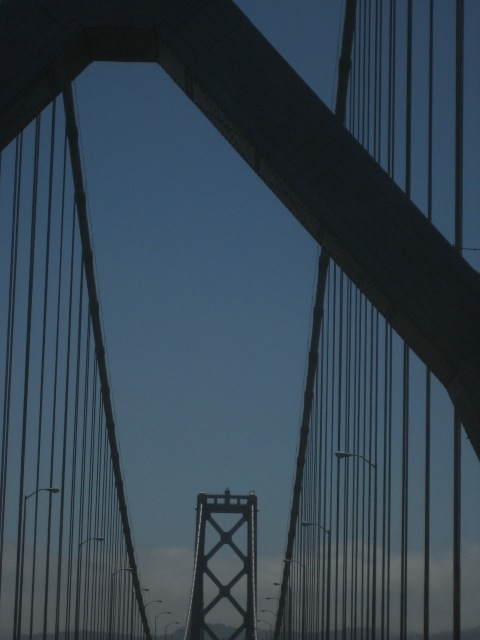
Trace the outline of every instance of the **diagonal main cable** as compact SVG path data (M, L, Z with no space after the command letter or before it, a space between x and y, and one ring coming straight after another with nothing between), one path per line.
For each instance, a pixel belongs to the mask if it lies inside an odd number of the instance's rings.
M151 635L142 595L135 556L120 465L119 455L108 377L100 318L99 307L93 264L93 257L88 220L80 153L78 141L78 134L72 90L70 84L63 93L67 135L69 146L75 192L75 199L83 253L83 263L88 292L90 315L92 325L100 384L113 469L118 500L129 563L132 573L132 580L144 630L147 640L151 640Z
M291 511L285 556L285 560L291 560L293 552L297 526L304 469L314 394L314 388L317 370L319 341L323 315L323 309L330 255L327 249L322 248L319 256L317 278L317 284L311 334L301 427ZM356 0L347 0L345 12L341 54L339 64L335 114L343 123L345 119L347 93L351 64L351 54L355 25ZM279 640L286 600L291 566L291 562L285 562L284 566L273 640Z

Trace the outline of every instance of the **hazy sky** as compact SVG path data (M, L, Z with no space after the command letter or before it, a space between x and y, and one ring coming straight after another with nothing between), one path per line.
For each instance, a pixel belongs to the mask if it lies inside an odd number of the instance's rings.
M258 612L271 623L276 604L264 598L277 595L287 532L306 369L318 249L309 235L158 65L96 63L74 82L97 280L122 466L142 586L149 589L147 600L164 600L147 608L150 619L161 610L173 611L166 621L185 622L192 577L197 493L255 492L258 498ZM239 6L331 109L334 103L344 0L237 0ZM432 451L432 543L430 584L432 632L451 628L452 538L452 405L445 391L434 385L432 415L436 438ZM454 177L454 2L435 2L434 222L453 243ZM480 126L479 114L480 1L466 0L466 33L464 246L475 249L464 254L474 267L480 268L479 168ZM424 365L412 355L408 574L409 631L421 628L423 584L424 434ZM480 513L478 506L480 467L465 436L462 441L462 625L476 627L480 618ZM412 200L426 211L427 45L428 2L417 2L414 6L414 39ZM16 501L17 463L20 458L21 432L16 430L9 452L10 491L7 495L7 531L2 570L4 589L0 619L0 635L12 619L15 572ZM405 16L407 0L397 0L396 138L395 177L401 186L405 173ZM392 491L391 600L397 604L400 599L400 483ZM402 421L402 368L394 372L393 435L396 454L393 476L400 480ZM4 226L10 218L9 173L15 165L3 163L0 195ZM0 273L9 274L10 232L1 234ZM38 444L30 437L27 448L26 493L35 482L32 452ZM28 224L24 226L18 261L27 277ZM232 553L219 560L218 573L232 573ZM23 367L13 368L22 381L12 386L19 397L23 388ZM19 318L26 305L26 288L17 299ZM7 301L8 278L1 279L0 292ZM395 340L396 356L403 357L403 342ZM26 174L33 169L33 153L25 161ZM41 322L33 322L34 335L40 336ZM36 573L42 576L45 568L39 558ZM7 304L0 306L4 330ZM29 584L31 567L27 561L25 584ZM48 456L41 454L42 468L47 469ZM11 401L18 414L24 403ZM2 158L13 158L13 144ZM33 537L26 544L33 556ZM392 630L399 622L392 613ZM7 332L0 335L4 349Z
M75 83L96 267L111 382L126 489L142 579L154 599L159 598L184 623L192 572L196 496L198 492L219 493L229 487L234 494L255 491L258 497L259 609L265 604L265 596L276 594L272 583L279 580L287 528L301 410L318 248L307 233L158 65L93 64ZM302 11L292 0L241 0L237 3L329 107L333 105L341 29L343 2L301 1ZM438 558L436 581L442 582L443 557ZM480 549L474 548L471 567Z
M288 519L310 325L318 249L312 239L158 65L93 64L75 83L99 290L126 489L143 582L183 619L190 587L197 492L220 493L228 486L235 493L257 492L258 501L259 598L263 599L280 575ZM331 107L334 92L341 3L329 3L328 9L307 1L300 13L291 1L239 3L270 40ZM172 583L172 574L179 573L177 589Z

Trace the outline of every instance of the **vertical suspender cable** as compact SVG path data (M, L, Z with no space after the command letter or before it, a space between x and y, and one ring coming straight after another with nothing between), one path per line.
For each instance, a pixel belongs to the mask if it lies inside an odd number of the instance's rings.
M462 254L463 238L463 101L464 85L463 81L464 65L464 0L456 0L456 51L455 94L455 246L458 253ZM454 417L454 484L453 507L453 640L460 640L461 628L461 533L461 425L457 410L455 410Z
M44 372L46 320L44 316L42 326L41 372L40 379L41 377L39 396L39 410L37 436L36 466L35 483L35 491L39 489L42 434ZM37 541L38 517L38 500L39 496L36 492L34 499L33 545L31 566L32 570L30 594L31 598L30 604L29 629L29 636L30 640L32 636L33 618L33 611L35 590ZM40 127L35 142L34 174L35 192L35 206L37 209L38 192L40 143ZM23 551L22 553L22 576L23 574ZM23 539L25 539L25 530L23 533ZM46 305L46 299L43 304Z
M81 428L80 445L81 456L79 468L80 484L78 491L78 522L76 526L77 533L76 540L73 545L72 555L76 560L76 575L74 605L74 640L78 640L79 632L80 611L81 601L81 593L83 585L82 578L82 571L84 554L88 556L89 545L84 549L82 542L88 538L88 528L85 527L85 510L87 510L87 520L88 514L89 504L85 494L87 456L88 456L87 438L88 432L88 425L92 426L91 417L89 413L90 395L91 388L90 385L90 325L87 317L85 332L86 336L85 347L83 381L83 402Z
M365 361L364 370L364 396L363 419L364 431L368 444L368 449L365 453L365 457L372 463L373 425L372 405L373 397L373 337L373 309L368 303L364 296L364 314L365 318L364 327L364 357ZM372 632L374 595L372 589L373 585L372 576L374 569L372 562L373 557L372 540L372 529L376 514L372 498L374 487L372 480L372 469L371 464L364 464L364 477L366 474L367 494L367 518L366 573L364 577L366 584L366 637L369 638Z
M378 516L377 512L378 504L378 403L379 377L379 313L372 308L372 313L375 319L375 330L373 332L375 336L375 349L372 358L372 366L374 366L374 386L370 393L375 399L375 405L370 413L372 420L374 432L373 439L373 461L375 474L374 478L373 521L373 533L372 542L373 546L372 559L372 607L371 630L371 639L374 640L377 636L377 631L376 627L377 621L377 536Z
M400 640L406 640L407 636L408 583L408 528L409 456L409 390L410 378L409 374L410 360L408 344L404 343L403 348L403 407L402 411L403 417L402 440L402 493L401 538L401 582L400 605ZM405 190L407 197L411 196L411 142L412 118L412 0L408 0L407 7L407 23L406 100L405 163Z
M425 494L424 517L424 584L423 607L423 640L428 640L429 636L430 594L430 502L431 460L431 371L426 369L426 396L425 419ZM428 128L427 151L427 219L432 223L432 184L433 162L433 75L434 29L434 1L430 0L429 7L429 37L428 72Z
M98 503L101 490L101 484L99 480L100 465L99 454L99 439L100 427L98 417L98 397L97 393L98 383L97 368L95 360L93 364L94 370L93 374L91 420L92 424L91 433L89 479L89 521L87 525L87 531L96 537L103 532L98 523ZM87 559L89 575L84 588L84 601L88 604L84 605L83 622L84 636L88 621L93 634L97 631L95 612L95 602L98 596L99 558L98 544L95 544Z
M23 403L21 441L20 472L18 506L17 545L17 553L15 587L14 624L14 637L19 640L21 631L23 576L22 565L23 559L21 555L23 534L24 496L25 463L28 413L30 374L30 357L32 317L34 273L37 208L38 168L39 141L40 131L40 116L37 115L35 129L35 164L32 197L29 269L27 303L27 318L25 342L24 380L23 391Z
M77 329L77 342L75 364L75 393L74 400L73 433L70 470L71 474L70 481L70 499L67 564L66 605L66 615L65 630L68 635L70 631L72 612L72 594L73 572L74 538L74 528L76 517L78 463L77 465L78 449L79 409L80 387L81 359L83 331L83 279L81 269L81 264L80 267L79 280L80 286L78 306Z
M36 485L36 489L39 490L39 485L41 450L43 424L45 368L46 349L47 315L49 295L50 256L52 211L55 138L55 114L56 116L55 104L52 104L50 142L49 175L47 213L46 243L45 252L43 306L41 359L40 372L39 406L38 425ZM33 550L32 575L31 584L29 638L31 640L33 633L34 599L35 595L35 576L36 560L37 538L37 525L38 503L37 498L35 501L35 516ZM49 500L53 494L49 493Z
M55 611L55 640L58 640L60 631L60 616L63 592L62 588L63 566L63 539L65 504L65 497L67 457L68 414L70 403L70 379L71 375L70 366L71 362L72 336L73 292L75 253L76 246L75 239L75 235L74 214L71 219L72 223L70 251L68 305L65 369L65 385L63 403L63 432L61 466L61 484L59 526L58 533L57 568L56 588Z
M396 112L396 71L397 45L396 41L397 17L397 4L396 0L390 0L389 40L389 87L388 110L388 152L387 170L392 179L395 175L396 161L395 155L396 149L395 137L396 133L396 124L395 120Z
M63 167L60 224L60 240L58 264L56 307L55 346L53 381L52 415L51 424L50 462L49 481L49 486L53 486L55 453L56 447L57 407L59 367L59 354L61 307L61 300L63 265L65 226L65 194L66 172L66 140L64 140L63 151ZM48 506L47 525L46 560L44 594L43 627L42 640L46 640L47 636L50 574L52 519L52 496L50 493ZM52 118L56 110L56 101L52 106L53 111Z
M350 540L351 571L350 584L350 629L356 628L356 592L358 573L358 539L359 505L360 470L358 459L354 457L352 461L351 488L351 532L350 539L347 535L344 543L348 546ZM357 451L360 425L359 419L360 387L359 379L360 373L360 325L358 295L358 290L352 288L352 305L350 323L352 330L352 357L353 361L351 386L352 390L352 407L351 428L352 441L347 450ZM363 81L360 85L362 94ZM361 43L365 39L360 36Z
M87 481L88 490L87 499L88 509L86 531L87 536L99 537L98 529L95 518L94 492L94 488L100 489L100 485L94 485L94 481L95 465L97 462L96 454L97 420L97 368L93 358L92 367L92 394L90 406L90 417L88 475ZM98 545L96 544L92 547L88 547L86 556L85 581L83 591L83 619L82 623L84 634L87 627L87 621L93 622L92 617L92 601L96 587L96 576L95 572L96 562L92 565L92 558L96 559L97 555ZM89 324L89 336L92 328Z
M352 420L351 411L352 377L352 334L353 330L352 315L352 282L348 279L346 289L346 337L345 360L345 382L344 405L343 412L345 422L343 426L344 436L344 450L351 451L351 424ZM342 560L343 564L342 579L342 640L346 640L347 634L347 611L348 605L347 601L348 591L348 536L350 516L350 483L351 481L350 466L347 462L344 466L343 507L343 545ZM338 427L342 427L341 422Z
M2 427L2 442L0 474L0 600L2 595L3 588L2 584L5 522L6 497L10 423L10 401L12 385L13 351L13 344L15 320L16 290L18 259L19 205L22 162L23 134L17 137L15 152L15 165L13 183L12 216L12 224L10 250L10 260L7 323L5 361L5 370Z
M389 400L388 405L387 431L388 445L387 449L388 463L388 471L386 477L388 488L387 505L386 566L386 638L390 637L391 586L391 514L392 478L392 416L393 362L393 333L390 327L387 327L389 360L388 373L389 378L388 393ZM397 0L390 0L389 31L389 81L388 112L388 150L387 171L392 178L395 174L396 162L395 154L396 150L396 124L395 120L396 112L396 69L397 47L396 37L397 21Z
M330 424L331 420L331 401L333 376L330 377L331 347L329 339L330 333L330 314L328 314L326 325L324 321L322 329L325 354L325 364L323 377L325 381L324 421L325 429L323 452L323 490L320 498L322 502L320 512L320 521L326 529L322 531L323 548L322 577L322 599L321 632L324 637L329 637L329 618L330 600L329 596L331 587L330 582L331 578L329 569L331 545L330 541L331 533L332 471L332 445ZM335 307L332 289L333 275L327 285L329 290L328 296L330 307ZM325 546L326 536L328 536L327 548Z
M342 399L343 393L342 380L343 382L343 362L344 340L343 330L344 318L344 285L345 277L342 271L339 275L339 289L338 332L338 348L339 354L338 358L337 387L337 397L336 420L335 428L337 432L336 449L340 451L342 447L341 440L341 434L340 427L343 415L342 411L343 405ZM335 474L336 480L335 502L336 506L335 515L335 569L334 573L335 577L334 620L334 630L335 640L337 640L339 620L339 596L340 574L340 565L339 561L340 553L340 502L341 488L339 468L339 461L337 458Z
M392 494L391 490L392 466L392 384L393 330L386 324L385 329L385 372L384 435L384 449L383 454L384 462L383 485L383 509L382 556L382 597L383 601L382 612L382 637L388 640L390 636L391 570L391 500Z
M370 397L368 413L369 431L369 449L368 458L375 466L373 490L373 511L370 510L373 529L372 533L371 572L371 613L370 636L371 640L375 640L377 635L377 554L378 500L378 418L379 369L378 365L379 351L379 314L371 306L370 333ZM373 17L374 28L373 47L373 120L372 124L373 134L368 133L371 140L372 156L380 163L381 133L381 98L382 58L381 51L382 3L376 2ZM369 496L371 496L372 484L372 468L369 464ZM369 559L368 565L370 569L370 523L368 530L369 540ZM370 572L367 576L370 585Z
M375 87L376 101L376 120L374 126L374 143L375 155L377 162L381 163L382 159L383 128L383 66L384 62L383 43L383 2L377 0L375 45L376 55L376 66L377 70ZM383 414L383 452L382 495L382 507L381 511L382 517L381 536L382 540L380 590L380 600L379 604L380 614L380 637L385 638L385 543L386 511L386 427L385 429L387 412L386 403L387 396L386 389L386 368L388 355L386 346L387 326L384 322L384 365ZM375 555L374 568L376 573L376 550L377 530L375 526L375 536L374 551ZM375 574L373 595L376 597L376 575ZM376 621L376 608L374 604L372 610ZM375 633L375 620L372 625ZM377 331L377 338L380 336ZM376 491L378 492L378 485Z

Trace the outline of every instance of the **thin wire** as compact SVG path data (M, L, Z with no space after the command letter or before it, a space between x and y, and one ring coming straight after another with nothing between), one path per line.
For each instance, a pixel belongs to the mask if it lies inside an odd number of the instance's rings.
M403 349L403 400L402 419L403 423L402 432L402 482L401 537L401 582L400 605L400 640L406 640L407 636L408 586L408 512L409 490L409 392L410 378L409 374L410 362L408 345L404 342ZM408 0L407 7L406 95L406 120L405 143L405 193L409 198L411 194L411 144L412 120L412 0Z
M81 437L81 458L79 468L79 477L80 485L78 493L78 511L76 559L77 560L75 590L74 625L74 639L78 640L82 584L83 549L84 549L82 542L88 539L88 527L84 527L85 508L87 508L87 519L89 506L85 498L86 468L88 452L87 449L87 430L90 423L89 418L90 390L90 324L87 316L84 320L86 327L83 382L83 403ZM88 542L86 552L88 555Z
M16 295L16 289L18 258L18 245L20 210L20 189L22 169L23 145L23 133L16 138L15 153L15 163L13 183L12 216L12 224L10 252L9 289L8 298L7 329L5 359L5 372L2 429L2 443L0 487L0 601L2 594L2 586L5 522L6 499L9 444L12 378L13 360L13 344L15 321Z
M40 373L41 380L39 393L40 403L38 421L37 441L35 486L36 492L39 488L42 435L43 394L44 378L45 356L45 339L46 327L45 308L44 313L42 332L41 375ZM37 542L39 495L37 492L34 499L34 518L33 531L32 560L31 564L32 570L30 596L29 640L31 640L33 632L33 613L35 590ZM36 207L38 200L38 189L40 150L41 128L36 133L35 147L34 178L36 184L35 189Z
M98 372L96 362L95 363L95 382L96 398L91 409L95 411L95 416L94 427L96 424L95 445L95 458L92 454L92 483L95 476L94 511L93 530L97 536L101 532L104 536L104 527L101 519L102 513L100 510L100 500L103 495L102 491L103 485L102 478L103 474L102 457L102 417L101 394L97 392L98 384ZM98 600L101 587L101 565L103 564L104 554L99 558L100 554L96 545L92 560L93 568L93 578L94 586L91 592L91 607L92 615L88 617L92 620L92 627L94 631L99 630L98 609L96 605ZM84 622L84 629L87 627Z
M96 410L98 405L97 393L98 387L97 369L94 357L92 359L93 365L92 398L90 412L90 432L88 482L88 513L86 529L87 537L99 537L99 532L96 521L96 513L94 501L95 494L94 489L100 485L94 485L95 466L97 462L96 452L98 435L97 434L97 414ZM87 628L87 620L93 621L91 613L94 595L97 585L97 577L95 573L95 569L97 562L92 566L92 555L96 561L98 545L94 544L93 548L89 545L87 549L86 568L86 573L83 599L84 605L82 626L84 635ZM89 336L91 327L89 323Z
M62 165L63 165L61 199L61 205L59 239L59 251L57 273L56 318L55 337L52 410L51 429L50 460L49 486L53 486L56 445L58 388L60 343L60 335L63 264L65 229L65 201L66 179L66 141L64 139ZM50 493L49 498L47 523L46 561L45 576L43 621L43 640L46 640L48 623L51 550L52 520L52 497ZM53 111L52 120L56 111L56 101L52 107Z
M77 266L78 271L77 276L80 286L77 316L77 339L75 363L75 388L73 416L73 434L71 451L70 478L70 498L68 542L67 569L66 598L66 611L65 615L66 619L65 630L68 636L70 630L71 620L73 611L72 602L73 563L75 544L74 538L76 514L77 482L78 467L77 469L78 445L79 415L80 384L82 357L82 343L84 330L83 313L83 285L82 268L80 263Z
M338 322L339 326L339 333L338 380L337 387L338 391L337 418L337 450L342 450L341 435L341 427L343 420L343 362L344 340L343 332L344 320L344 275L342 271L340 275L339 296L340 305ZM340 515L341 493L341 476L339 472L339 465L340 461L337 458L336 467L336 476L337 480L336 493L336 510L335 531L336 535L335 554L335 606L334 631L335 639L337 640L338 634L340 599L340 565L339 561L340 547Z
M22 609L23 585L22 556L22 540L24 539L23 524L25 464L28 418L30 375L30 359L33 299L36 231L37 213L38 179L38 168L40 116L37 116L35 123L34 175L33 180L30 231L30 247L27 304L24 372L23 395L22 427L21 436L20 471L18 502L17 554L15 589L14 626L14 637L19 640L21 635Z
M464 70L464 0L456 0L456 43L455 86L455 246L461 256L463 241L463 150ZM454 431L453 454L454 458L453 505L453 640L460 640L461 634L461 483L462 479L461 470L461 423L456 407L454 413Z
M428 640L430 636L429 620L430 614L430 509L431 479L431 372L427 368L426 375L425 440L425 493L424 516L424 586L423 609L423 634L424 640ZM434 2L430 0L429 7L429 47L428 70L428 130L427 153L428 158L427 181L427 215L429 222L432 222L432 198L433 194L432 187L433 165L433 71L434 49Z
M54 170L55 130L55 105L53 103L51 113L50 146L47 215L46 241L44 271L44 284L42 328L42 345L41 350L39 402L38 427L37 454L36 485L36 489L39 489L40 466L43 422L45 370L47 325L49 292L50 256L52 217L53 186ZM31 640L33 633L33 625L35 594L35 575L37 540L37 525L38 501L36 498L35 503L35 518L33 548L32 577L31 584L29 638ZM51 493L49 493L49 501L51 498Z
M63 430L61 474L61 487L59 524L58 539L58 553L56 587L55 626L55 640L58 640L60 631L60 614L62 598L63 540L65 509L66 467L68 432L68 419L70 402L71 354L72 347L73 315L73 292L76 239L74 220L75 216L75 207L72 207L73 216L71 217L72 225L70 249L69 284L68 305L68 312L66 346L65 377L65 384L63 414Z

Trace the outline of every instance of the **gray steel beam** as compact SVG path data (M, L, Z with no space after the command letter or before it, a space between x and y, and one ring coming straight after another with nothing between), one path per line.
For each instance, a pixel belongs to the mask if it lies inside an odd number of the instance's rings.
M476 451L480 455L480 278L336 119L328 109L230 0L82 0L4 0L0 7L0 146L4 147L44 106L93 60L157 61L219 130L310 233L324 247L447 388Z

